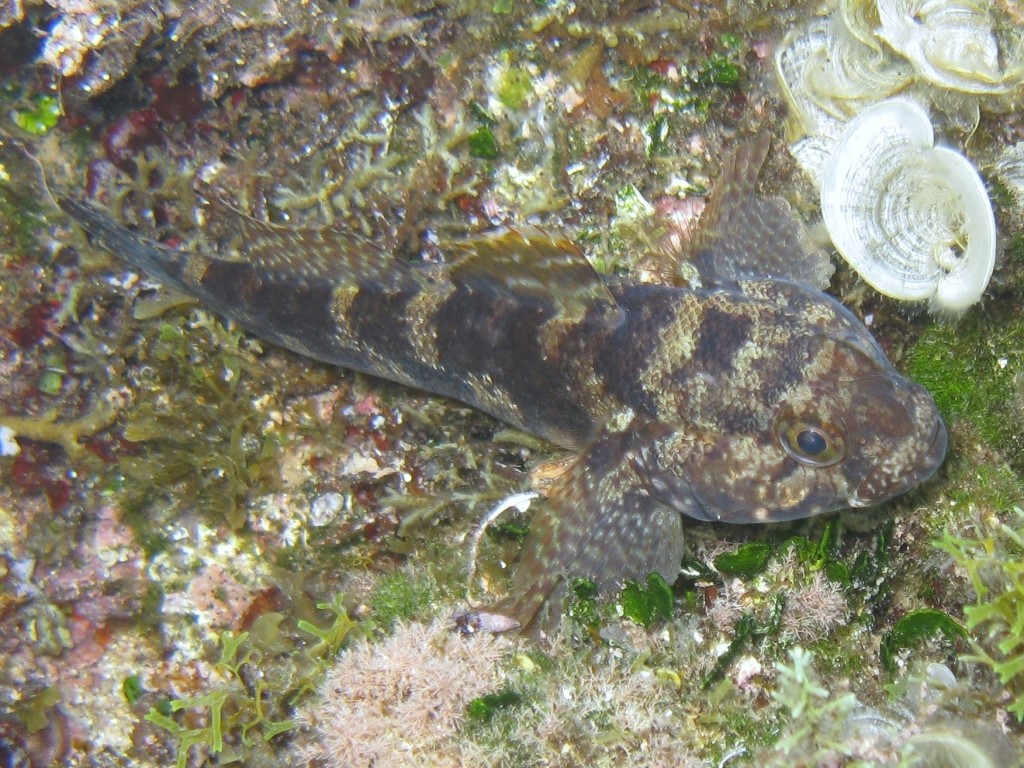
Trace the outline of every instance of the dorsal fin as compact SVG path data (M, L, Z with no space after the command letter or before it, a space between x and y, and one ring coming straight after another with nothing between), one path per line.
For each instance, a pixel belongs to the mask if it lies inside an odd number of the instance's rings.
M617 305L607 286L579 248L564 236L552 235L537 229L528 228L511 230L495 234L472 238L452 245L450 262L444 267L453 283L468 284L481 281L492 287L500 287L515 297L533 296L559 308L561 314L568 319L580 319L591 309L604 313L616 313Z
M803 227L788 202L779 197L761 198L754 195L757 178L764 164L770 144L770 135L764 134L756 140L739 145L726 159L701 219L701 229L695 243L692 261L706 286L727 283L746 278L788 279L809 284L820 289L826 287L834 270L827 256L809 248Z
M312 279L323 279L343 282L366 279L382 283L400 281L409 268L375 243L355 233L329 227L296 227L269 223L249 216L221 200L211 200L211 207L216 214L228 218L237 236L227 250L218 256L224 260L245 262L269 276L308 282Z
M338 280L369 279L383 285L392 283L397 287L409 280L423 281L443 275L455 284L485 281L490 290L502 290L515 297L535 296L559 308L561 315L569 319L580 319L591 307L606 311L615 310L615 301L599 275L579 248L566 238L531 228L516 229L455 242L447 246L449 262L442 265L413 265L397 259L375 243L354 233L330 228L300 228L272 224L249 217L222 202L214 205L231 216L240 239L234 253L225 254L226 258L243 260L266 272L301 278L305 275Z
M188 260L188 255L149 238L144 237L118 223L110 216L92 205L66 196L58 191L53 199L60 209L74 220L105 249L139 269L150 276L187 293L193 292L182 276Z

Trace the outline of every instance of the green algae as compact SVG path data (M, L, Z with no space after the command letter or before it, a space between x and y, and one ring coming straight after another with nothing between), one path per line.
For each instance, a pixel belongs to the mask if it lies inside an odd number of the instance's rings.
M160 323L158 337L149 341L142 353L149 364L140 371L147 398L137 400L124 416L124 439L145 445L145 451L123 457L117 466L121 476L122 497L130 519L137 521L140 528L149 528L146 511L152 503L172 490L175 506L193 506L212 517L225 519L234 530L240 528L246 520L245 498L254 490L270 491L276 484L277 436L266 427L264 413L253 396L245 396L254 379L268 389L271 384L261 372L256 359L239 330L229 330L220 320L197 309L189 316L180 315Z
M764 571L775 550L771 545L765 542L756 541L746 543L734 551L721 554L714 559L714 565L716 570L723 574L740 577L749 577L754 576Z
M595 582L589 579L575 578L569 583L568 597L565 610L568 618L579 626L594 632L599 628L602 622L602 614L597 601L598 588Z
M482 159L492 160L497 158L499 154L499 147L496 139L490 127L485 125L480 127L469 136L467 140L471 156Z
M831 764L835 754L849 754L843 732L850 717L858 706L856 695L848 692L835 697L824 684L814 669L814 655L799 647L789 650L789 663L780 663L775 666L779 676L777 685L771 694L775 702L787 712L786 727L774 746L774 751L787 755L799 754L806 765L818 765Z
M989 666L1012 696L1012 703L1006 708L1024 723L1024 509L1017 507L1010 523L999 523L976 538L954 537L947 532L934 545L947 554L966 572L975 594L975 602L964 607L967 629L971 632L973 652L963 659Z
M742 70L737 58L731 54L717 53L707 59L694 75L694 83L705 88L713 86L734 87L739 85L742 77Z
M533 94L533 77L525 68L510 66L502 74L495 95L503 105L512 110L520 110L524 108Z
M671 79L651 66L634 67L627 75L627 84L641 103L650 104L656 115L646 124L649 157L670 154L668 138L675 124L672 116L680 114L692 116L702 120L710 116L714 108L724 101L724 96L741 88L745 74L742 59L746 49L741 38L735 35L724 35L718 49L705 58L688 64L681 63L681 77Z
M58 413L56 409L36 417L23 417L8 415L0 415L0 426L4 426L21 436L35 441L58 444L65 449L70 456L75 457L81 455L84 450L81 441L94 436L113 425L117 420L118 412L107 404L99 402L87 413L74 419L58 420Z
M1019 404L1020 379L1024 374L1024 359L1020 352L1024 347L1024 323L1007 308L994 309L992 314L975 312L957 326L936 324L926 329L909 354L908 373L930 391L940 410L947 419L960 418L971 422L989 445L1002 451L1016 470L1024 469L1024 415Z
M64 381L64 376L62 372L54 369L48 369L40 375L37 381L36 386L40 393L53 397L59 395L63 389Z
M663 113L654 117L645 130L648 155L651 157L668 155L672 152L669 141L671 128L668 116Z
M336 595L333 601L316 606L334 616L325 628L306 621L298 621L294 628L315 638L317 642L304 649L280 628L285 618L279 614L264 614L255 621L251 632L221 632L219 657L212 665L217 674L211 677L206 690L194 696L161 700L152 706L143 719L165 731L176 743L176 768L210 762L207 752L216 764L278 765L275 739L296 729L299 724L292 716L297 705L313 693L327 662L336 656L358 625L348 615L343 605L343 595Z
M967 630L942 611L931 609L920 609L911 612L904 616L883 636L880 649L882 664L891 673L897 670L897 655L902 651L913 648L927 639L942 637L950 641L967 636Z
M733 636L725 651L719 655L711 669L701 682L701 688L706 690L722 680L730 668L753 640L778 633L787 598L784 593L778 593L770 601L770 611L762 622L751 612L745 612L737 621L733 629Z
M316 604L318 609L329 612L333 617L330 625L323 629L310 622L303 620L297 621L297 628L316 638L318 642L307 650L307 656L314 657L332 658L336 656L351 633L358 625L349 616L344 604L344 595L338 594L329 602Z
M51 686L28 698L17 708L16 713L23 724L28 733L36 733L46 728L50 722L50 711L62 701L62 695L58 686Z
M650 573L646 580L646 584L631 580L627 580L619 596L619 600L625 617L646 628L652 627L656 620L667 621L671 619L674 611L674 597L670 586L659 573Z
M122 681L122 693L126 701L132 706L141 699L145 693L145 689L138 675L133 675L126 678Z
M47 94L38 94L31 99L31 103L27 106L13 110L11 118L17 127L29 134L36 136L43 136L50 132L58 123L62 115L62 109L59 99L55 96Z
M1022 754L1012 735L977 718L978 697L971 681L961 682L945 665L917 663L886 688L885 699L870 703L862 700L858 694L821 675L817 655L799 647L790 650L790 662L776 665L780 681L771 696L784 715L772 747L757 755L755 764L771 768L783 768L794 765L838 765L865 766L883 764L908 768L919 766L940 766L958 768L1020 764Z
M472 700L467 706L467 716L472 720L488 722L501 710L511 708L523 702L523 696L509 687L495 693L485 695Z
M292 719L272 720L270 711L264 708L269 685L263 677L256 677L251 693L242 668L253 664L257 652L250 648L240 655L240 650L250 637L248 632L235 635L226 632L221 635L221 654L214 667L227 681L200 695L168 701L166 707L172 713L188 710L197 710L206 724L198 727L181 724L169 714L154 705L145 716L146 720L168 731L178 741L176 768L186 768L191 750L196 747L205 747L222 764L246 758L251 759L252 753L268 752L269 741L298 726Z
M856 635L863 631L863 621L854 620L844 627L839 627L834 633L803 645L806 649L814 654L816 669L827 679L854 679L864 675L875 675L879 655L874 647L866 648L857 643Z
M937 536L941 535L948 525L957 526L962 525L965 516L982 518L993 514L1001 516L1012 511L1024 498L1024 479L1005 462L990 460L987 455L954 455L946 461L945 470L948 479L944 493L950 502L946 511L939 509L929 520L929 528Z
M384 576L379 579L368 599L372 617L379 626L389 629L397 622L423 617L437 600L438 589L434 581L425 575L413 574L403 569Z

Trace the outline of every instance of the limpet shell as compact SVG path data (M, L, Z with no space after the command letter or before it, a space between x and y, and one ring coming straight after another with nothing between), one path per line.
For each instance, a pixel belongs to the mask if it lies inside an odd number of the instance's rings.
M864 45L838 24L834 24L828 48L817 52L811 60L805 75L805 84L809 95L818 105L845 120L871 102L891 95L908 85L913 76L913 69L906 63L876 52Z
M876 55L882 55L884 50L875 32L880 25L876 0L840 0L838 8L838 14L847 30L859 41L873 50Z
M910 301L928 300L932 310L958 315L980 298L992 274L995 256L995 221L984 184L967 157L951 149L934 146L933 126L925 110L905 99L888 99L869 108L849 122L823 172L821 203L826 228L837 250L870 285L887 296Z
M807 91L805 77L809 62L828 46L830 38L828 20L815 18L807 27L792 29L776 49L774 59L777 78L790 111L792 139L798 139L808 136L830 135L841 121L816 104Z

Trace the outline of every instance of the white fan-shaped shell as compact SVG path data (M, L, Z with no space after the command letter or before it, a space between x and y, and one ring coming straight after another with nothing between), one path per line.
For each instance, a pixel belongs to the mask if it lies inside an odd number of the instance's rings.
M913 67L878 48L867 45L850 31L840 18L813 20L806 28L790 33L776 52L776 69L791 109L800 115L804 135L827 136L839 133L840 124L872 102L891 95L906 86L914 75Z
M868 47L850 33L840 22L832 21L827 48L817 50L810 59L805 74L805 84L810 97L822 108L845 120L870 103L893 94L908 84L914 76L913 68L907 62L899 60L888 54Z
M989 12L990 3L985 0L876 0L880 23L878 35L909 60L923 79L941 87L978 94L1003 94L1024 84L1024 65L1019 50L1002 51L1006 64L1001 66L1000 51Z
M935 310L960 313L980 298L992 274L995 255L995 221L986 190L974 167L961 153L934 145L933 127L925 110L904 99L891 99L874 105L849 122L824 170L821 195L822 210L826 228L837 250L868 283L885 295L904 300L929 300Z
M791 144L790 151L800 167L810 176L816 189L821 190L825 169L834 151L837 142L837 138L816 136L809 136Z
M797 123L795 138L806 136L827 136L839 133L841 121L813 101L807 89L805 79L810 62L815 59L833 43L829 21L825 19L815 19L806 27L792 30L778 47L775 54L776 73L793 118Z
M882 54L883 49L875 33L880 24L879 20L876 0L840 0L838 10L839 15L846 29L858 40L863 44L871 48L877 54Z

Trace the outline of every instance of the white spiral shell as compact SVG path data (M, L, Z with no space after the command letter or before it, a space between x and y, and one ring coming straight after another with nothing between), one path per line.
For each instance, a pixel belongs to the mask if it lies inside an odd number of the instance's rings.
M914 301L929 300L931 309L957 315L979 299L991 276L995 258L995 221L985 186L970 161L957 151L935 146L931 121L922 107L903 99L889 99L870 107L848 123L823 171L821 205L826 228L837 250L868 283L882 293L895 298Z

